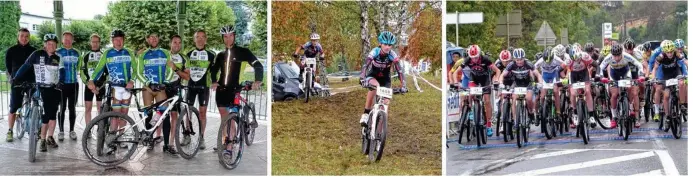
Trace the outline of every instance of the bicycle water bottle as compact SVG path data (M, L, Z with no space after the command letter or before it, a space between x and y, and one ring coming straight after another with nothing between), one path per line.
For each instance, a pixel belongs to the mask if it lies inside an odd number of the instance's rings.
M154 115L150 122L151 125L155 125L158 121L160 118L162 114L162 111L161 110L157 110L154 114Z

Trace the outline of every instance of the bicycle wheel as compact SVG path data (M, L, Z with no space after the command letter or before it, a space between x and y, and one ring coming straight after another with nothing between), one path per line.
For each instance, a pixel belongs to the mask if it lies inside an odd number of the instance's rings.
M475 122L473 126L474 128L475 126L475 133L477 137L476 139L477 145L479 148L482 144L483 135L484 136L486 135L485 130L483 127L479 126L483 123L479 123L483 121L482 120L480 117L479 108L478 110L479 106L478 104L474 104L472 107L473 117Z
M499 137L500 135L500 131L499 133L500 127L500 126L502 123L501 119L500 115L501 117L500 106L500 100L497 108L499 108L497 112L496 110L496 113L493 118L494 118L496 122L495 123L496 127L495 129L495 133L496 137Z
M650 86L649 85L645 87L644 98L644 103L645 103L643 107L643 116L646 122L649 122L650 117L652 116L651 107L652 106L650 98L651 92Z
M511 111L510 113L511 105L509 100L505 101L507 102L504 102L501 112L502 112L502 118L504 126L504 132L503 136L504 142L507 142L512 139L512 124L510 120L511 115L510 117Z
M670 118L671 126L672 133L675 139L680 139L681 137L683 128L682 127L682 121L681 115L683 114L678 111L680 111L678 105L678 98L675 97L677 96L670 96L670 101L669 105L671 109L670 110L669 112L674 114L669 114L673 117L668 117Z
M38 106L33 106L30 113L26 118L28 118L27 123L28 121L29 135L29 156L28 158L29 162L34 162L36 158L37 143L38 139L38 135L41 118L41 108Z
M376 120L376 124L374 129L376 129L375 136L373 140L370 140L369 160L372 162L378 162L382 157L384 151L387 135L387 115L384 111L380 111L377 113Z
M241 160L244 147L242 134L243 132L244 126L240 123L236 113L231 113L225 118L223 118L218 132L217 142L217 146L219 162L223 167L229 170L235 169L239 165ZM225 132L229 133L233 130L235 130L235 135L232 139L229 134L224 134ZM231 150L226 149L231 146Z
M610 124L611 119L612 119L610 111L608 111L606 103L607 104L608 103L606 99L601 97L598 97L596 101L595 109L595 113L598 113L598 118L595 118L596 121L601 128L605 130L609 129L613 129L607 124Z
M251 146L253 143L255 135L255 132L256 128L252 126L252 122L257 122L254 108L254 104L255 103L251 102L243 108L243 113L244 111L243 117L244 123L246 124L243 135L244 137L243 141L244 140L247 146Z
M465 129L466 129L466 125L467 121L465 118L464 105L462 111L460 114L459 123L459 127L458 144L462 144L462 141ZM469 132L468 128L467 131L468 132ZM469 134L466 135L469 136Z
M525 129L521 128L525 126L521 125L524 124L523 119L522 111L524 107L522 104L522 103L517 102L519 103L516 106L516 120L518 123L518 129L516 129L516 136L517 136L516 140L518 148L521 148L523 144L522 138L523 133L521 132Z
M584 111L584 101L580 100L577 104L577 112L579 120L578 126L579 132L579 133L582 137L584 144L588 144L589 140L589 135L588 126L586 120L586 115Z
M201 122L199 116L199 112L196 108L185 105L180 105L180 110L175 131L174 141L178 152L183 158L188 159L194 158L199 150L199 145L202 138L201 129Z
M541 122L541 130L544 134L547 139L551 139L552 137L551 133L549 132L551 131L553 126L549 123L550 117L551 117L549 112L551 111L551 105L546 103L550 103L551 102L544 100L546 101L542 103L541 112L542 117Z
M101 166L108 167L114 167L130 159L130 158L137 149L137 146L140 140L141 140L139 130L133 119L127 115L119 112L107 112L99 115L90 122L85 128L82 139L82 147L86 157L94 163ZM98 154L94 155L93 153L99 150L103 151L101 155ZM96 149L95 151L91 145L96 142ZM102 144L97 140L103 140ZM95 131L96 135L92 135Z
M486 123L488 123L488 122L485 115L484 109L485 109L483 105L478 105L480 106L476 108L479 110L474 112L479 114L476 115L479 117L480 121L484 121L479 124L479 129L482 134L480 134L480 137L482 144L486 144L487 143L487 139L488 137Z
M14 132L15 136L19 139L22 139L24 135L25 129L25 125L24 112L21 111L24 110L24 107L23 107L19 109L20 113L15 115L15 128Z
M306 78L305 79L304 93L304 97L306 104L309 101L310 95L312 91L312 77L311 72L307 71L305 73Z

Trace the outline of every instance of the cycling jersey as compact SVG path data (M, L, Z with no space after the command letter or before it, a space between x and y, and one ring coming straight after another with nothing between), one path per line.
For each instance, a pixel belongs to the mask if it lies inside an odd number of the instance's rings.
M83 83L87 84L89 80L93 78L94 72L94 70L96 66L99 62L102 56L102 52L100 50L96 50L96 51L93 50L89 52L85 54L84 54L78 63L78 68L80 71L80 77ZM100 86L99 82L100 83L106 80L106 75L102 75L97 81L99 81L96 86Z
M470 71L469 67L466 67L462 69L462 73L463 71L464 75L462 75L461 83L463 88L467 88L468 86L469 79L468 76ZM452 68L451 73L453 73L463 64L464 60L464 58L461 58L455 62ZM452 75L458 75L456 73Z
M660 55L656 57L656 61L658 64L658 71L662 72L661 73L661 76L656 79L663 80L665 80L674 78L680 74L685 75L687 75L687 67L684 63L683 61L684 59L682 55L676 55L671 58L669 58L664 54L660 54Z
M38 84L52 85L58 83L61 76L64 72L59 71L65 69L59 69L60 65L60 58L57 54L55 55L49 55L46 51L41 49L36 51L30 55L26 61L17 71L15 75L16 80L23 79L29 75L24 75L28 72L34 73L35 77L35 82Z
M217 55L214 62L210 66L211 75L211 79L213 83L217 83L221 86L232 89L239 87L241 68L242 62L245 61L249 64L254 68L255 81L262 81L263 77L263 67L260 61L253 55L251 51L246 48L239 47L234 45L232 48L224 50Z
M515 87L528 87L531 82L530 72L534 71L534 66L527 62L529 61L525 59L524 64L520 65L519 65L514 61L510 62L506 68L505 67L505 71L509 74L511 74L511 76L507 76L504 78L510 78L513 82Z
M190 76L191 80L189 84L191 86L197 86L210 87L211 83L211 75L208 75L210 69L210 65L214 62L215 58L215 53L209 50L205 49L195 49L187 53L188 60L186 62L186 67L188 67L190 71Z
M306 58L313 58L320 57L316 55L318 54L323 54L323 50L321 45L318 43L317 43L313 45L310 41L301 46L301 50L302 48L304 50L304 54Z
M60 69L65 69L60 72L64 72L61 76L60 81L66 84L78 83L77 82L77 75L79 59L79 53L76 49L72 49L61 48L56 51L56 53L60 58Z
M368 77L381 78L386 78L389 82L391 67L394 67L399 77L401 83L403 87L406 87L406 83L402 67L399 62L399 56L392 50L389 51L389 53L383 54L380 47L373 48L369 53L362 68L360 76L364 79Z
M561 58L557 57L554 56L552 61L548 63L542 58L534 64L534 68L541 69L541 74L544 81L544 82L551 83L556 79L559 77L559 73L562 68L561 64L565 63L564 62ZM569 56L566 54L564 54L564 59L571 60Z
M131 50L124 48L118 50L114 48L110 48L104 52L94 70L91 80L95 82L103 75L105 71L107 71L109 84L122 87L126 86L128 82L132 81L132 63L137 61L134 56L135 53Z
M186 69L184 64L187 62L187 61L184 56L179 53L175 54L171 54L171 60L174 64L179 70L183 71ZM179 82L180 76L175 72L174 71L172 77L169 82L170 83L175 83ZM167 96L169 96L168 94Z
M488 86L490 83L490 66L494 64L489 60L487 56L482 56L481 58L476 61L472 61L472 59L468 57L461 66L462 68L469 67L470 69L469 75L470 80L477 84L479 86Z
M151 84L162 84L169 81L172 77L173 73L173 70L168 68L167 65L168 60L170 60L170 52L167 50L159 48L150 48L143 52L136 63L137 64L135 69L137 78L146 85Z
M613 59L613 55L610 54L604 58L604 59L600 65L600 73L608 66L612 67L610 72L611 74L609 77L613 80L618 80L622 78L627 72L630 68L630 64L635 66L637 71L642 71L642 64L632 56L631 55L627 53L623 53L621 59L617 61ZM635 76L630 76L633 77L637 77Z
M494 64L500 71L504 71L506 68L512 61L508 62L508 64L507 65L503 65L502 62L503 61L497 60L496 61ZM509 86L512 85L513 80L509 77L504 77L502 81L503 81L503 85ZM530 62L527 60L525 60L526 65L528 63Z

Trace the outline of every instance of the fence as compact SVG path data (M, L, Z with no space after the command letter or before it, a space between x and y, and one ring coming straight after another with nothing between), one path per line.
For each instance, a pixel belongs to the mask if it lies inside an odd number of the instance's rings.
M252 91L247 95L243 95L248 101L254 103L255 107L255 114L259 120L267 120L267 97L265 89L260 89L257 91ZM2 72L0 75L0 118L6 118L9 111L9 100L10 86L6 72ZM218 113L217 106L215 100L216 92L211 90L207 112L210 113ZM77 102L76 107L84 107L84 102L83 95L84 85L80 80L79 84L79 89ZM144 104L143 103L141 95L137 95L141 97L136 98L140 104ZM142 84L136 81L135 88L141 88ZM136 106L134 99L131 103L130 108L135 108ZM199 109L199 103L196 102L195 107ZM263 88L265 88L267 85L263 83ZM97 109L93 108L92 110L94 111ZM91 107L96 107L95 104Z

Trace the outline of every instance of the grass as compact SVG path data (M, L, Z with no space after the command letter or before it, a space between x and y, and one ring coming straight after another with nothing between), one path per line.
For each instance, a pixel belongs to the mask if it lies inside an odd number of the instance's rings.
M361 89L351 92L338 94L327 98L313 99L307 104L297 100L290 102L277 102L273 103L272 136L272 175L441 175L442 171L441 144L441 92L425 84L420 84L425 93L420 93L415 90L404 95L395 95L390 108L390 115L388 119L388 135L383 157L379 163L370 163L365 155L361 154L361 128L357 123L363 111L366 93L366 89ZM427 77L428 81L437 80L432 77ZM393 82L393 86L399 86L399 82ZM414 82L409 79L409 83Z
M359 84L359 78L357 77L350 77L349 80L345 81L342 81L341 78L329 78L328 76L329 84L330 88L340 88L354 86L358 86Z
M9 91L11 86L10 87L10 83L8 81L7 76L5 73L4 75L0 75L0 91Z

